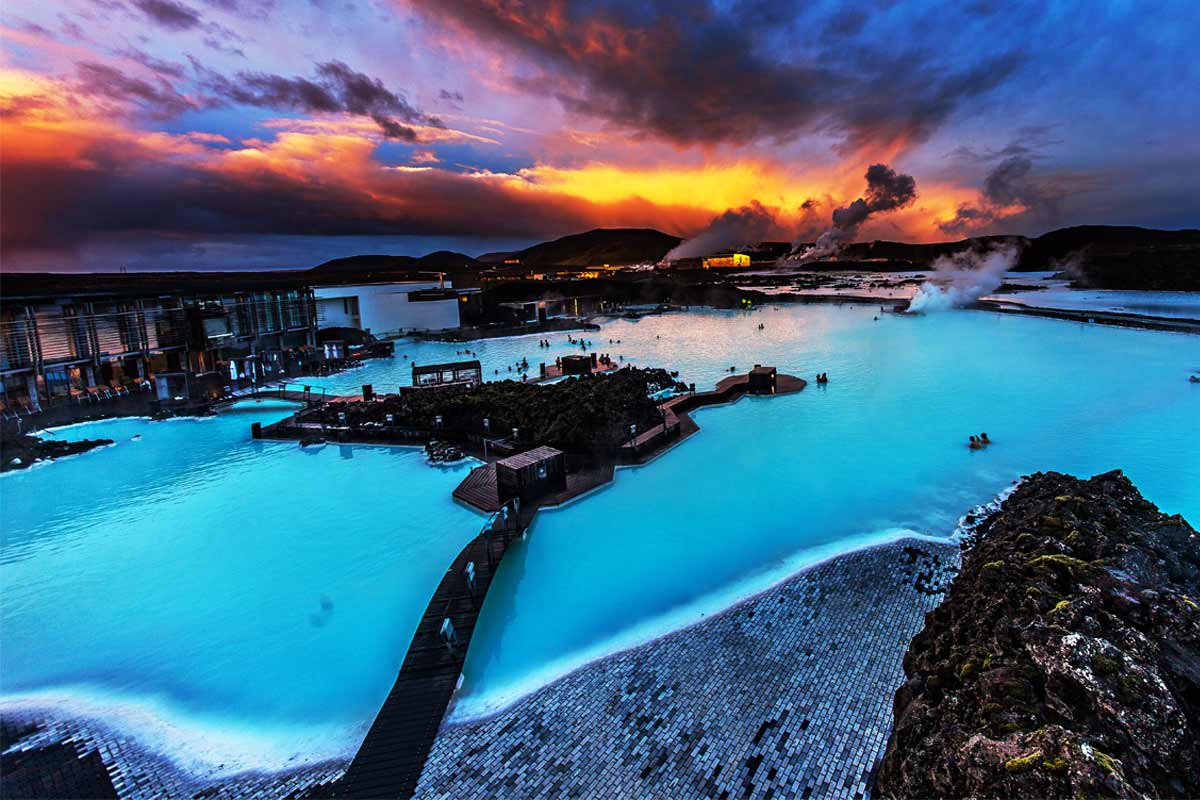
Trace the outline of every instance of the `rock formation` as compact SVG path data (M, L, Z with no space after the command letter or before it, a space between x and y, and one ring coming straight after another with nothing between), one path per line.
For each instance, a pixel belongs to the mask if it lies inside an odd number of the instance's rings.
M894 698L895 727L877 776L877 797L1199 797L1200 783L1200 538L1182 517L1162 514L1118 471L1084 481L1054 472L1030 476L981 527L943 604L927 616L924 629L913 639L903 665L908 679Z
M85 452L95 448L113 444L112 440L104 439L69 441L58 439L45 439L26 434L4 435L0 443L0 471L6 471L27 468L38 462Z

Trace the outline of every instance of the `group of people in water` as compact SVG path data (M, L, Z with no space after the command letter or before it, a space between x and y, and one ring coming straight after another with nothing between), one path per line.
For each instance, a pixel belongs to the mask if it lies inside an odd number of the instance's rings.
M991 443L987 433L983 432L978 435L971 435L969 438L968 448L975 450L980 449Z
M816 377L816 383L821 384L827 384L829 381L827 373L819 373Z
M527 358L523 357L521 361L507 367L507 371L510 372L516 371L521 373L529 371L529 364ZM498 375L500 370L496 367L494 374Z

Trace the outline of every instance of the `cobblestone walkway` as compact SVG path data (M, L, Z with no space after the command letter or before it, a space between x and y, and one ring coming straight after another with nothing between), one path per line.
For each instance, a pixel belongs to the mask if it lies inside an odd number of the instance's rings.
M958 546L910 539L849 554L816 566L700 624L588 665L486 720L442 726L416 791L419 798L670 798L863 798L869 796L870 775L882 753L890 730L893 693L902 681L902 657L925 614L937 604L958 563Z

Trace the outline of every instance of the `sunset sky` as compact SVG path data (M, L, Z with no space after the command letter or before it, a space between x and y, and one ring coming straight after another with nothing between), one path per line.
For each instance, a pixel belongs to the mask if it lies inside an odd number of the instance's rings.
M1036 233L1073 224L1129 224L1171 228L1200 226L1200 58L1195 57L1200 5L1194 1L861 0L857 2L676 0L8 0L2 4L0 204L4 269L96 270L310 266L328 258L367 252L418 254L443 247L478 254L597 227L638 226L690 237L726 211L749 207L770 239L812 239L830 224L832 211L864 194L866 168L880 162L916 179L916 200L867 220L857 237L927 241L998 232Z

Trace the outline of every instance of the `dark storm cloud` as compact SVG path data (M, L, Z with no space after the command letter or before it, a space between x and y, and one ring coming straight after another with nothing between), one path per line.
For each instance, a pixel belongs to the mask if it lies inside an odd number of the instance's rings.
M275 8L275 0L202 0L208 6L232 14L250 19L259 20L266 19Z
M940 229L949 234L966 235L980 231L1002 219L1008 219L1019 215L1044 226L1055 224L1061 217L1061 206L1064 198L1072 189L1062 177L1039 177L1034 175L1032 159L1022 154L1002 159L985 177L978 202L960 205L954 218L939 225Z
M90 96L125 102L132 102L153 118L160 119L170 118L196 107L194 103L175 89L170 83L160 77L153 82L133 77L108 65L90 62L77 64L78 90Z
M1054 133L1056 125L1033 125L1021 127L1003 148L979 151L969 145L960 145L949 153L949 157L970 163L984 163L1019 156L1035 159L1045 158L1047 149L1063 142Z
M917 45L930 21L920 18L887 30L885 41L872 41L866 28L872 19L864 12L848 8L822 18L813 8L782 0L727 4L658 0L638 4L615 0L531 0L518 6L473 0L415 0L429 17L453 29L466 29L486 43L499 43L520 52L533 67L512 80L521 89L555 97L570 112L597 117L636 131L684 144L752 141L766 136L782 139L821 130L842 139L844 149L918 141L926 138L963 103L985 94L1008 79L1024 58L1019 48L995 44L959 55Z
M460 91L452 91L444 88L439 91L438 98L440 102L444 103L457 110L461 110L464 97Z
M231 78L205 70L194 62L194 66L203 71L202 84L217 102L276 109L287 109L309 113L346 113L368 117L376 122L386 137L414 142L418 136L412 125L442 126L441 121L416 109L401 95L389 89L378 79L356 71L338 60L318 64L313 78L291 77L255 72L240 72Z
M180 31L190 29L199 25L201 21L198 12L187 6L172 0L133 0L133 4L158 26L171 31Z
M157 58L142 50L131 47L118 52L119 56L126 58L139 64L165 78L180 80L185 77L185 67L181 63Z
M130 143L97 142L72 163L57 160L19 161L0 151L4 181L0 183L0 241L7 257L19 262L22 254L67 249L101 236L153 231L180 237L219 234L374 235L467 235L539 237L549 232L559 234L589 226L595 211L589 203L570 197L531 197L528 193L446 171L380 172L369 185L329 178L315 182L283 172L263 170L251 174L163 161L157 154Z

